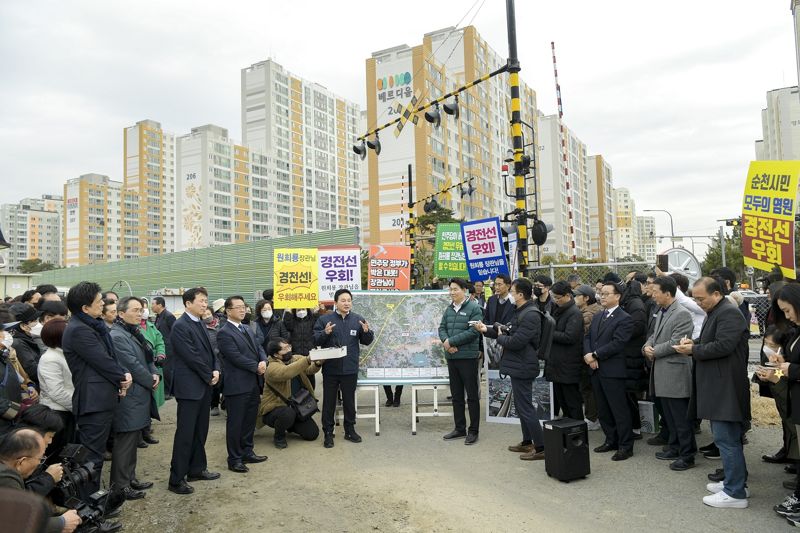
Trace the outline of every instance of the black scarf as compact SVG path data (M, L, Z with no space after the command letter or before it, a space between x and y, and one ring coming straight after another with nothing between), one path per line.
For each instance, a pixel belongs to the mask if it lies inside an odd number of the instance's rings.
M116 357L109 331L109 329L105 322L100 318L93 318L89 315L81 311L80 311L72 315L76 318L97 332L103 340L110 355L116 359Z
M146 359L149 362L153 362L155 359L152 349L142 333L139 325L132 325L127 323L123 320L118 318L117 322L122 328L133 336L137 340L144 350Z

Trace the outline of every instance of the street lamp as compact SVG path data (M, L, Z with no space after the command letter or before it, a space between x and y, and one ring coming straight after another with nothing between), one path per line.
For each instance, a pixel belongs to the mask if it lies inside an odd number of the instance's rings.
M672 247L675 248L675 234L674 229L673 218L670 212L666 210L662 209L644 209L643 212L662 212L667 213L670 219L671 239Z

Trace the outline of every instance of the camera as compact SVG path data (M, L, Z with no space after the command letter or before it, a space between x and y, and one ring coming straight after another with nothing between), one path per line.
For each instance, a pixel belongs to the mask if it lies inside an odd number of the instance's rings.
M494 324L494 326L497 332L500 334L508 335L511 331L512 329L512 325L510 324L505 325L498 322Z
M53 498L54 502L76 511L83 521L77 532L91 532L99 530L105 515L114 511L120 507L125 500L123 496L117 492L111 492L102 489L87 495L86 485L94 475L94 463L87 460L89 452L85 447L79 444L67 444L59 454L63 470L62 478L56 486L58 497Z

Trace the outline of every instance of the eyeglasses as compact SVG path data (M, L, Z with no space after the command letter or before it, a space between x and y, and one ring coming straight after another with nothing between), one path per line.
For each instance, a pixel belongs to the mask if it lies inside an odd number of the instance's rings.
M233 306L229 307L229 309L238 310L245 310L246 308L246 306L242 305L236 305L238 306Z

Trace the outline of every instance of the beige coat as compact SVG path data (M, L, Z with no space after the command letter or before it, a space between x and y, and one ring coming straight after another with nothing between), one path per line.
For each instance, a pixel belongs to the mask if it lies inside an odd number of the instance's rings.
M305 388L310 391L313 396L314 391L310 381L307 376L317 373L322 367L310 362L308 356L294 355L290 363L285 363L282 359L272 356L268 358L264 389L261 399L257 421L257 428L264 427L263 416L276 408L286 406L285 402L272 391L267 385L268 384L275 388L287 399L291 397L291 382L293 378L299 376Z

